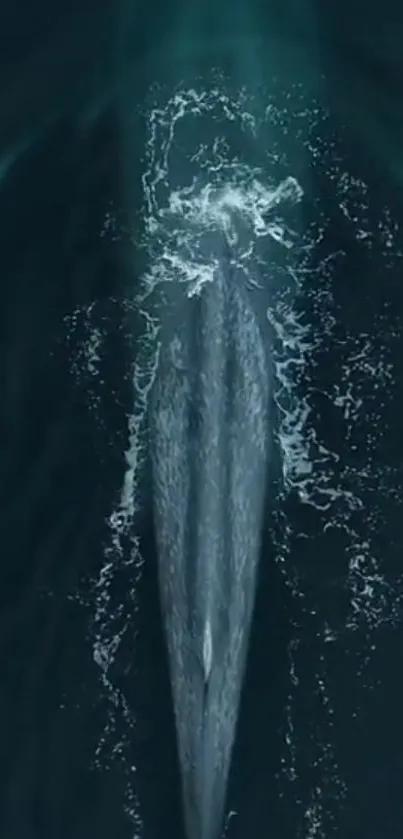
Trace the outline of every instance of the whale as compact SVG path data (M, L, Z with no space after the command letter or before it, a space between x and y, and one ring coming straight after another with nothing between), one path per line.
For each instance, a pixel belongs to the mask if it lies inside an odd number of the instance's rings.
M150 443L154 523L158 558L159 587L169 664L181 776L185 828L188 839L217 839L222 834L228 780L253 612L263 522L270 447L270 372L266 347L252 301L235 272L224 247L214 281L205 285L196 299L186 299L164 335L151 403L150 418Z

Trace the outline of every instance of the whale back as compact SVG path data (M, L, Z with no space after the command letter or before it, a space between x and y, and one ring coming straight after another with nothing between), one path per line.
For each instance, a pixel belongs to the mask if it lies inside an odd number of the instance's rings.
M268 456L270 383L266 353L258 324L245 289L236 282L225 258L216 281L205 286L198 298L186 302L172 328L166 333L153 395L151 422L151 445L155 526L159 565L159 586L167 642L183 789L185 820L189 839L216 839L221 830L230 760L235 731L255 590L256 570L259 553Z

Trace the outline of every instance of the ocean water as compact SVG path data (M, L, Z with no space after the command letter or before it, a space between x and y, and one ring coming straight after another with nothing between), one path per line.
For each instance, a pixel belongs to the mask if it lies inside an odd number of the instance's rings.
M33 23L26 8L1 13L2 60L0 151L1 355L2 495L1 499L0 828L4 839L158 838L185 837L171 685L157 581L157 554L147 442L148 410L168 311L195 298L215 276L210 243L218 232L227 236L272 361L274 413L268 419L273 440L270 464L275 485L263 522L256 600L228 787L223 833L229 839L252 835L277 839L399 839L403 817L399 783L403 771L402 680L399 671L403 612L402 530L403 262L399 34L403 27L391 9L329 3L327 9L290 2L245 10L209 9L145 6L126 10L90 3L51 12L42 5Z

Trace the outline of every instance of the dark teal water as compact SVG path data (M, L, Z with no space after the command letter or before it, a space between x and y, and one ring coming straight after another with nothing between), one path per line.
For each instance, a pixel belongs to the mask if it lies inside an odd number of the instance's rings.
M1 496L0 519L0 834L4 839L175 838L183 836L179 779L168 675L158 602L155 546L151 515L146 504L139 528L145 567L138 594L135 661L128 633L109 673L138 720L127 732L120 708L113 712L114 725L105 735L106 704L90 636L89 580L98 576L108 535L105 522L113 507L124 466L126 422L131 398L125 343L119 330L123 309L111 300L127 290L129 250L124 238L99 236L112 206L124 223L121 135L115 102L101 97L116 62L117 9L88 1L63 8L18 4L0 10L0 252L1 258L0 359ZM307 369L316 434L346 463L362 473L361 495L369 512L368 529L380 563L369 582L375 591L368 617L332 645L323 641L323 624L345 626L348 600L346 573L348 540L343 531L326 531L327 513L303 504L297 494L289 494L282 511L292 532L288 565L297 568L304 594L296 598L284 583L277 563L273 528L263 546L255 619L228 796L229 806L239 814L228 822L228 839L250 835L280 839L400 839L403 819L400 789L403 766L401 649L402 637L402 523L403 285L402 121L400 111L403 65L400 49L403 22L390 4L343 3L316 4L317 42L331 117L323 145L340 129L343 166L368 185L369 250L346 218L320 161L312 165L311 186L330 223L313 256L313 268L330 252L344 252L332 275L337 344L323 341ZM376 377L359 392L373 406L357 424L344 421L325 397L328 380L341 381L354 337L366 333L391 370L387 398L376 397ZM88 409L93 394L75 386L71 371L73 345L66 340L65 317L95 301L108 333L101 391L102 422ZM142 59L164 38L167 26L181 11L142 4L132 40ZM301 3L271 5L269 20L298 41L307 37ZM112 597L131 615L129 568L118 577ZM137 766L130 782L142 824L127 817L128 764ZM290 647L297 651L298 691L290 701ZM389 248L378 222L387 206L395 235ZM314 331L323 329L321 314L307 294L306 307ZM133 144L134 169L142 170L142 132ZM293 725L292 749L283 747L291 700ZM364 543L367 525L358 515L352 524ZM312 801L320 801L317 832L313 833ZM141 255L131 268L130 283L141 274ZM146 82L137 78L137 96L144 97ZM85 339L84 326L79 326L72 343Z

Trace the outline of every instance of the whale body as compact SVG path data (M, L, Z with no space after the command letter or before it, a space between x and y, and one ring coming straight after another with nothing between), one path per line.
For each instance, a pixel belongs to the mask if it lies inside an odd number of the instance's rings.
M154 514L158 559L160 596L168 650L182 784L185 826L188 839L218 839L222 830L231 753L234 740L255 592L255 584L261 538L268 456L270 380L265 346L247 292L230 268L230 260L224 254L215 280L204 287L197 299L187 300L165 337L153 393L150 427Z

